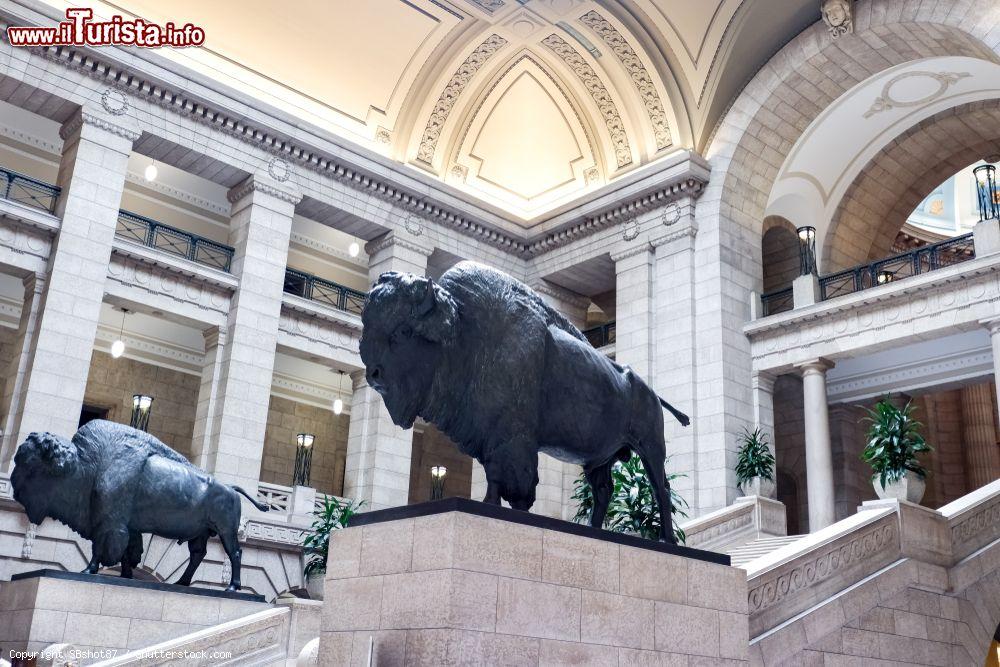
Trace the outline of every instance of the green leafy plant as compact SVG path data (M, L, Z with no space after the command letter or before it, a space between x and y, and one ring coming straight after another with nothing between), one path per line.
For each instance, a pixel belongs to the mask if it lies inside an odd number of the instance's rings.
M740 437L740 445L735 471L738 484L745 484L757 476L773 482L774 476L775 459L768 446L767 437L760 428L756 428L752 431L744 427L744 433Z
M307 577L314 574L325 573L330 536L333 531L345 528L350 520L362 506L364 501L360 501L356 503L346 499L342 501L333 496L323 495L323 505L314 512L314 520L311 527L311 532L307 533L303 541L304 552L307 558L304 573Z
M917 454L932 451L919 432L922 424L914 419L912 414L915 408L909 401L902 409L895 407L887 397L878 402L873 409L864 408L868 415L862 420L869 423L866 445L861 455L862 459L873 468L873 479L877 477L883 489L890 483L898 481L909 471L913 472L922 479L926 477L927 471L916 458Z
M613 490L603 528L616 532L637 534L648 539L659 539L660 517L653 487L646 475L639 456L633 453L628 461L615 463L612 469ZM593 492L584 474L575 481L573 498L579 506L573 520L583 524L588 521L593 507ZM684 543L686 536L677 524L676 517L686 517L687 502L671 488L670 492L674 513L673 531L678 543ZM667 481L671 482L686 475L667 473Z

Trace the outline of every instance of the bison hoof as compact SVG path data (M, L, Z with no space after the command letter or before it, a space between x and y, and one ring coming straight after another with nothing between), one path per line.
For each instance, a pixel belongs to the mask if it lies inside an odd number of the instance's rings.
M237 584L230 584L225 590L228 592L234 592L239 590L241 585Z

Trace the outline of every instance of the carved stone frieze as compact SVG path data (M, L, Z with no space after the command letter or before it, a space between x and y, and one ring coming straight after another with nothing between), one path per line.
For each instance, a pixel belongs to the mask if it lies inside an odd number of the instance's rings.
M0 215L0 249L26 258L33 258L27 263L36 264L36 260L47 261L51 251L52 235L50 231L34 227L6 216Z
M232 292L228 289L191 275L186 274L128 256L116 250L112 255L108 268L108 279L125 287L138 289L207 311L224 315L228 314Z
M988 503L972 510L958 519L950 528L952 539L953 550L957 557L962 557L997 539L1000 535L1000 496L996 496Z
M633 163L628 138L624 124L617 107L602 80L576 49L558 35L553 33L540 42L550 49L565 62L581 81L597 106L610 136L615 152L616 163L619 169Z
M455 104L466 86L480 69L493 55L507 44L507 40L496 34L492 34L475 49L463 62L452 76L438 98L423 131L417 153L417 159L429 165L433 163L436 148L444 126Z
M589 27L607 44L626 70L641 99L653 129L657 150L661 150L672 145L671 131L664 106L650 74L642 60L620 32L608 21L596 11L592 10L580 17L581 22Z

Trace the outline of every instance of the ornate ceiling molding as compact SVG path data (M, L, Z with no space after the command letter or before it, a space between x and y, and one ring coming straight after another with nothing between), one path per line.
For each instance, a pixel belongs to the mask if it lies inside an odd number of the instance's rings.
M632 156L626 131L618 109L603 82L593 69L571 45L559 36L553 33L540 42L562 59L580 80L597 105L611 138L614 147L617 167L622 168L632 163Z
M483 65L497 52L507 44L507 40L496 34L492 34L469 55L452 76L437 100L422 134L416 158L425 164L432 165L441 132L455 104L465 88Z
M651 76L639 56L616 28L596 11L592 10L580 17L581 22L589 27L610 47L629 75L642 101L653 129L656 146L658 151L673 145L672 135L663 104Z

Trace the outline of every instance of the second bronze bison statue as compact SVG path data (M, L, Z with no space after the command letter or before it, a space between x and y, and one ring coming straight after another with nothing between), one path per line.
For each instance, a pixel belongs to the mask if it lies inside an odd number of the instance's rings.
M232 576L227 590L239 590L241 550L237 536L241 512L240 493L263 512L268 510L239 487L223 484L191 464L187 459L149 434L127 426L103 420L94 420L81 427L70 441L50 433L31 433L16 451L11 479L14 498L24 507L30 521L39 525L47 516L61 521L92 543L92 557L85 572L96 573L100 567L121 563L123 576L130 577L142 554L142 533L149 533L188 544L191 559L177 583L187 586L206 553L208 539L218 534L231 564Z
M596 351L573 325L524 284L499 271L471 262L461 262L443 274L438 282L411 274L388 272L377 278L364 309L360 351L369 385L380 394L395 425L409 429L418 416L440 428L465 453L477 459L485 468L487 483L486 503L499 504L503 498L515 509L528 510L534 504L539 452L582 466L595 495L591 525L602 527L612 491L611 469L616 460L627 460L633 451L639 455L656 493L661 518L660 539L674 543L669 487L664 470L665 454L663 407L687 426L688 418L661 399L638 375Z

